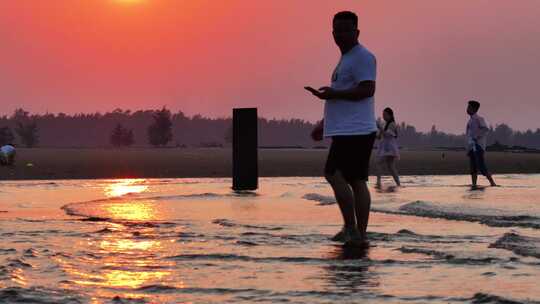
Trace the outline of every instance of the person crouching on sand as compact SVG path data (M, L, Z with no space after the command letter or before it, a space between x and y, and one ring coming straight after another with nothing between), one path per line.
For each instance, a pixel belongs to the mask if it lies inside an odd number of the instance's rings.
M470 170L472 181L472 188L476 190L477 186L478 171L488 179L491 186L497 186L486 166L484 157L486 146L486 136L489 130L483 117L482 117L477 114L481 104L477 101L472 100L468 102L467 112L470 117L466 127L467 149L467 155L469 156L470 164Z
M14 164L14 163L16 152L15 148L13 144L7 144L1 147L0 148L0 165L5 166L10 166Z
M381 189L381 173L384 167L386 167L392 176L397 186L401 186L399 176L396 167L396 161L400 158L399 147L397 142L398 132L393 110L390 108L385 108L383 112L383 118L384 122L382 125L378 125L379 130L377 136L379 140L377 155L377 180L376 187Z

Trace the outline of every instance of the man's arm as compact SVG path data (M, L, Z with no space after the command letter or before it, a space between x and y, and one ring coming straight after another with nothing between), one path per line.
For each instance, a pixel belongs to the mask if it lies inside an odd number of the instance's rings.
M329 87L323 87L319 89L319 94L313 94L321 99L330 100L335 99L346 100L355 102L357 101L361 101L367 98L374 96L376 88L376 82L369 80L367 81L362 81L356 86L350 89L342 90L333 89Z
M345 100L354 102L361 101L367 98L374 96L376 88L376 61L375 57L369 54L364 55L356 58L356 65L352 70L352 76L357 85L349 89L341 90L335 89L328 87L322 87L318 90L309 90L312 94L321 99L327 100L331 102L334 99Z

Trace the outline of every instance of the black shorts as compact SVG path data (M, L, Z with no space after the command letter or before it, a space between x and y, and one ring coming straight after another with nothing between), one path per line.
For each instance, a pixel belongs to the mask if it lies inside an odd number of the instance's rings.
M325 175L330 176L334 175L339 170L348 183L355 181L368 181L370 159L376 135L376 133L372 133L367 135L333 136L332 138L332 142L325 167Z
M470 150L468 154L470 161L470 170L471 174L478 174L479 171L482 175L487 176L488 174L488 170L485 161L484 155L484 151L481 146L477 145L476 147L476 151Z

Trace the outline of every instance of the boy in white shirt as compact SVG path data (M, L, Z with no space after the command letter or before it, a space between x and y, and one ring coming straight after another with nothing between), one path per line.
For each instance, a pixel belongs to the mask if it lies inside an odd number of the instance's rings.
M466 127L467 147L467 154L470 160L470 169L472 181L472 188L476 190L477 186L478 171L488 179L491 186L496 186L495 182L488 170L485 161L484 156L486 148L486 136L489 130L484 118L478 115L477 113L480 107L480 102L473 100L468 102L467 112L470 117Z

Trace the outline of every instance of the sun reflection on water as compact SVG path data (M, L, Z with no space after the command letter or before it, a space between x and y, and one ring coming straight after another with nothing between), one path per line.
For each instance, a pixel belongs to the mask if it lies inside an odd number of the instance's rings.
M127 290L133 290L148 285L159 284L172 274L174 267L173 262L157 258L168 250L169 239L163 237L159 231L159 226L154 224L161 219L158 204L153 200L149 200L127 196L125 194L141 193L149 190L145 179L128 179L124 180L115 180L104 188L105 195L113 200L98 203L97 207L99 216L112 220L105 223L107 233L96 236L96 239L86 241L84 245L88 254L80 258L86 267L75 267L66 261L61 261L67 271L76 278L73 282L81 286L90 286L105 287L105 290L100 290L98 294L104 296L108 288L118 288Z
M102 206L103 210L106 214L105 215L110 218L134 221L147 221L158 220L157 212L155 204L153 201L134 201L130 201L122 202L117 202L109 203Z
M100 248L105 251L108 252L123 253L127 251L142 250L146 251L154 248L155 247L159 247L160 243L156 241L150 240L143 240L139 241L128 239L113 239L111 240L105 240L100 243Z
M118 197L123 196L127 194L138 193L144 192L148 190L148 186L143 184L147 180L143 179L124 179L120 180L116 180L113 184L109 185L105 188L105 192L106 196L111 197Z
M139 288L144 285L149 281L158 282L164 277L170 274L170 272L160 271L145 272L139 271L112 270L111 270L104 274L105 281L103 285L109 287Z

